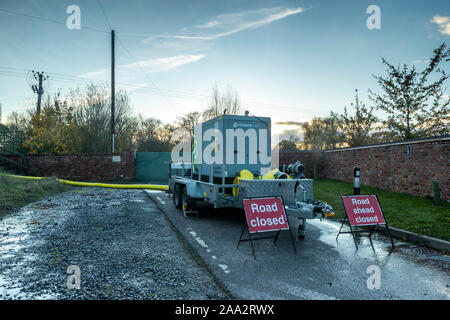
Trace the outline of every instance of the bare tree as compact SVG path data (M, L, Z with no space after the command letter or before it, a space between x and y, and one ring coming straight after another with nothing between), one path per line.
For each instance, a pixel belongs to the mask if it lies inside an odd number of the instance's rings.
M157 152L170 151L173 146L170 141L170 137L174 129L171 125L164 124L161 120L154 118L143 118L141 114L138 117L138 124L136 128L135 136L135 140L136 150L142 152Z
M73 109L74 121L79 129L80 127L81 149L85 152L110 152L110 128L111 114L109 88L90 84L83 90L77 89L71 91L68 100L68 105ZM125 91L116 92L115 114L116 148L118 151L132 148L132 139L137 123L137 119L133 116L131 104L128 96Z
M371 142L371 131L374 127L377 119L373 114L373 107L367 108L364 104L360 102L358 95L358 90L355 90L355 103L350 103L354 110L354 115L350 115L348 112L347 107L344 107L344 112L341 116L340 128L342 129L345 135L345 141L350 147L354 146L358 146L368 144Z
M331 111L329 116L324 118L319 118L315 117L310 121L302 124L303 138L302 145L304 149L317 150L333 149L337 147L341 146L344 141L344 134L340 127L340 120L338 114Z
M225 94L221 93L217 85L215 85L210 99L210 103L206 110L203 113L203 119L208 120L216 117L223 114L232 114L236 115L241 113L241 104L240 99L236 91L233 91L232 87L228 86Z
M197 112L190 112L182 116L177 117L177 122L178 128L182 128L187 130L190 134L190 137L192 137L195 125L199 123L202 115L201 113L196 111Z

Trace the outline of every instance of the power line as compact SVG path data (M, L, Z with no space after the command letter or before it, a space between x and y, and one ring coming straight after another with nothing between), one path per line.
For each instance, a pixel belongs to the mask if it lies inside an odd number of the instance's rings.
M135 84L123 82L117 82L122 89L129 87L130 88L134 88L136 92L144 94L158 95L176 98L189 98L194 100L203 101L209 97L209 95L177 90L169 89L164 89L157 87L142 86L139 84ZM46 72L52 76L52 79L56 80L89 83L106 84L109 82L98 79L86 79L78 76L74 76L60 73L50 72ZM265 110L269 108L289 112L298 112L299 109L295 107L251 100L245 100L246 103L258 106L265 106ZM9 69L29 72L29 69L5 67L0 66L0 69ZM119 43L133 60L136 61L129 51L118 38ZM154 84L147 76L147 79ZM145 74L141 66L141 71ZM305 111L304 107L301 111Z
M105 17L105 19L109 27L109 29L113 30L112 29L114 28L112 28L108 18L107 17L106 13L103 6L101 2L101 0L97 0L98 3L100 7L104 17Z
M0 68L5 69L16 70L21 71L25 71L27 72L31 70L32 69L24 69L20 68L8 67L0 66Z
M137 92L145 94L158 95L169 97L182 98L187 98L201 100L208 96L195 94L179 91L167 89L156 88L147 86L143 86L139 84L122 82L116 82L121 89L130 89ZM47 72L47 74L51 75L53 80L66 82L83 83L87 84L92 83L100 85L109 85L109 82L106 80L92 79L87 79L83 78L60 73L51 72ZM9 71L1 70L3 67L0 66L0 74L9 75L17 77L22 77L27 75L28 69L19 69L26 72L13 71Z
M119 39L121 38L117 38L119 43L130 57L136 64L142 72L145 77L157 90L161 92L161 91L147 74L142 67L139 61L138 62L131 53L125 46L121 40ZM167 99L166 102L168 102Z
M151 79L144 70L141 65L134 57L119 38L117 38L120 44L126 52L136 63L141 70L145 77L161 94L163 90L166 91L172 91L175 95L176 91L182 95L197 96L198 100L202 101L209 96L201 94L184 92L176 90L160 89ZM0 8L0 11L12 14L30 18L37 19L48 22L56 23L62 25L66 25L66 23L61 21L18 12L10 10ZM251 104L262 105L274 108L280 110L292 112L297 112L291 107L287 106L283 106L275 104L266 103L257 101L247 100L247 102ZM168 35L148 34L143 34L121 33L121 35L132 36L143 36L166 37L173 37ZM103 30L84 26L83 26L81 30L86 30L109 34L111 32ZM98 0L98 3L109 27L112 29L110 22L107 16L103 6L100 0Z
M48 18L22 13L14 11L1 8L0 7L0 11L15 15L21 16L44 21L58 24L66 26L66 23L64 22ZM90 27L83 26L80 30L86 30L103 33L109 33L109 31L107 31Z
M183 91L143 86L136 83L116 82L119 89L132 90L137 93L143 94L163 96L171 98L186 99L190 99L199 101L203 101L209 97L208 95ZM81 84L95 84L105 86L109 85L109 81L97 79L88 79L77 76L74 76L61 73L51 72L47 72L47 74L51 75L53 81L60 82L69 82ZM250 100L243 100L247 104L255 106L261 106L265 109L272 109L289 112L298 112L298 109L293 107L285 106ZM0 65L0 75L9 76L20 78L28 74L25 72L9 71L1 70L8 67L1 67ZM27 69L10 68L18 70L31 71ZM304 107L302 111L305 111Z

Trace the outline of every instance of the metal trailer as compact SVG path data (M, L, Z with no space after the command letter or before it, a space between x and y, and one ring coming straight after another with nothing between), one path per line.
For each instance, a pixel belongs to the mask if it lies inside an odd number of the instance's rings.
M245 169L250 171L255 175L261 175L261 171L264 166L260 161L249 163L251 159L249 144L253 143L249 139L249 143L245 145L245 150L236 150L236 139L225 142L220 140L213 140L215 150L222 148L226 152L233 153L236 159L240 152L244 152L244 163L236 165L234 160L232 164L201 164L195 162L195 155L191 157L191 162L169 162L169 191L173 196L175 207L182 210L185 216L190 215L202 206L207 205L216 208L243 208L243 198L282 196L287 215L298 219L298 237L304 237L306 230L306 219L321 219L334 214L332 207L326 203L313 201L313 180L304 178L272 179L241 179L236 183L235 177L239 175L241 170ZM257 134L257 145L260 146L260 139L267 139L270 146L270 118L263 118L244 116L223 115L201 124L202 133L211 127L223 133L227 130L236 130L240 128L262 128L268 130L268 134ZM198 152L204 152L205 146L197 141L193 145L202 145ZM265 151L257 148L257 155ZM204 138L194 135L195 139ZM270 148L267 151L270 157Z

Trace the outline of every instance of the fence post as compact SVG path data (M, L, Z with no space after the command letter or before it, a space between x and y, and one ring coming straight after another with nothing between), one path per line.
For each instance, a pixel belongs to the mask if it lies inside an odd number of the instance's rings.
M441 201L440 196L439 186L438 181L432 181L432 184L434 196L434 204L436 205L440 205Z

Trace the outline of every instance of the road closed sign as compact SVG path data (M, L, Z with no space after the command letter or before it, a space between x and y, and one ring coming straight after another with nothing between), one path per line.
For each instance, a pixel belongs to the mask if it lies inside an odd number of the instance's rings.
M376 195L348 195L346 196L342 196L344 206L350 225L355 226L385 224L385 222L383 214Z
M289 229L289 227L283 204L281 197L275 197L271 198L260 198L244 199L243 201L244 209L250 233L270 231L285 230Z

